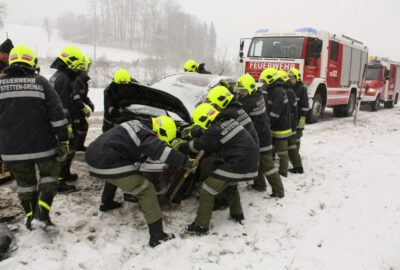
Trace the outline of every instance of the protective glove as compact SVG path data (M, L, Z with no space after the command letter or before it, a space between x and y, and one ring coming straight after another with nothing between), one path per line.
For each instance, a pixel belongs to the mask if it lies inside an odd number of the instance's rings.
M70 139L74 137L73 134L73 129L72 124L68 124L67 128L68 130L68 139Z
M95 110L95 107L93 103L89 103L88 105L92 112L96 111Z
M300 117L298 125L298 128L304 129L305 123L305 116L301 116L303 117Z
M171 147L176 150L179 150L180 145L184 144L185 142L186 144L186 141L182 139L178 138L174 139L171 143Z
M200 126L194 125L187 127L182 130L182 134L181 132L183 138L189 138L200 137L203 133L203 132Z
M89 117L91 113L90 108L86 105L85 104L82 110L83 114L84 112L85 117L89 118L87 117Z
M58 153L57 160L58 162L62 162L65 161L69 153L69 142L67 141L62 141L64 142L60 142L58 148Z
M198 164L195 159L190 159L189 157L189 165L190 163L189 167L190 166L187 170L189 172L193 173L197 170Z

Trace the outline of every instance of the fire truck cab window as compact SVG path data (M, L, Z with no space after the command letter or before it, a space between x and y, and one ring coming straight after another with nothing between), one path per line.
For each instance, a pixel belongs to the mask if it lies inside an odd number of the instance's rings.
M254 38L251 44L248 55L250 57L275 58L284 58L301 59L304 41L304 37L261 37L259 38Z
M368 66L367 69L366 80L378 80L379 78L379 72L380 70L379 66Z
M331 46L330 59L333 61L337 61L338 59L338 53L339 47L339 43L335 41L333 41L331 42Z

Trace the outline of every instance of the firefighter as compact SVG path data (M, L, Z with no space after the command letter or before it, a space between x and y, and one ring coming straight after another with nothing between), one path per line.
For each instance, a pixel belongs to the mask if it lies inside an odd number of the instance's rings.
M239 94L239 100L243 105L244 110L248 113L253 123L258 134L260 147L259 150L260 160L258 172L259 172L257 176L254 180L254 184L250 186L256 190L262 192L266 190L265 176L267 179L269 184L271 185L272 191L271 197L276 197L280 198L284 197L284 188L277 168L275 168L272 153L272 138L269 121L265 105L265 102L262 94L259 90L253 77L247 73L238 78L236 90Z
M288 151L289 159L293 166L294 167L288 170L291 172L299 168L303 168L301 158L297 149L297 140L296 138L298 122L298 109L297 98L295 93L289 80L288 73L282 70L278 70L278 75L282 81L282 85L287 95L289 102L290 114L292 134L288 139Z
M0 151L2 159L7 165L16 179L18 196L26 215L26 227L31 230L31 222L35 216L46 226L53 226L49 215L53 199L56 193L58 184L59 168L56 158L58 153L61 159L65 158L68 152L68 122L64 114L60 98L45 78L35 73L37 64L37 59L34 52L28 47L21 45L11 49L9 60L10 66L4 70L4 75L0 79Z
M279 158L279 174L282 176L287 177L289 160L288 155L288 139L292 134L290 115L289 100L283 87L283 83L279 79L278 70L271 68L267 68L260 74L260 82L263 83L266 88L267 94L267 110L270 117L271 127L274 149Z
M211 72L206 70L205 67L205 63L198 64L195 60L191 59L186 61L183 68L185 72L196 72L200 74L211 74Z
M51 65L50 68L57 70L50 79L50 82L60 97L63 107L64 112L66 115L69 122L70 146L70 151L66 160L60 163L60 182L58 190L61 193L66 193L76 191L76 186L67 184L66 181L74 181L78 178L77 174L71 174L70 169L72 161L75 155L76 145L74 136L72 122L73 124L72 114L73 106L73 82L77 76L79 64L81 64L83 60L83 55L81 51L74 46L66 46Z
M259 146L259 140L257 132L251 119L242 106L237 100L234 96L225 86L220 85L216 86L210 90L207 95L207 102L211 104L219 112L223 111L224 115L236 120L238 122L247 130L258 146ZM228 207L228 201L222 196L217 196L214 201L214 206L213 210L220 210L224 209Z
M186 228L186 232L200 235L208 233L214 202L214 198L219 194L223 193L228 201L230 212L230 217L235 221L241 223L244 217L237 185L239 181L246 181L252 179L257 176L258 158L258 145L247 131L235 120L224 114L224 111L218 112L210 103L203 103L196 107L193 113L193 123L205 130L203 135L190 141L177 146L179 150L185 153L196 153L202 150L215 153L222 157L222 161L206 180L204 181L200 190L200 200L196 218L193 223Z
M8 66L9 59L9 55L10 51L14 48L12 41L10 39L6 39L0 46L0 75L4 69Z
M123 94L124 91L132 91L129 85L133 82L138 84L138 81L132 78L129 72L125 69L120 68L114 73L113 80L106 88L104 91L104 110L103 125L102 129L104 133L105 132L113 127L117 126L119 124L117 120L122 114L124 107L130 105L128 101ZM123 205L121 203L114 200L115 194L118 187L108 182L105 182L102 194L101 200L101 204L99 208L100 211L107 211L119 208Z
M153 184L145 178L139 174L139 167L138 163L142 161L144 157L149 157L154 160L159 160L177 168L182 168L191 169L191 162L187 156L167 146L176 136L176 126L174 120L167 116L161 116L156 118L152 118L152 127L148 127L143 123L137 120L131 120L109 130L101 135L92 143L88 147L86 154L86 160L89 166L90 174L111 183L116 186L120 187L123 191L136 197L144 213L145 218L149 228L150 238L149 244L152 248L164 241L174 238L174 234L168 234L164 233L162 223L162 215Z
M78 67L79 72L76 78L73 83L73 123L76 139L76 150L85 152L86 148L84 144L87 134L89 126L87 119L90 115L91 112L94 112L94 105L88 96L89 86L88 88L88 83L91 78L88 75L91 63L90 58L86 55L84 55L82 63Z
M300 149L300 144L305 124L306 117L309 111L309 103L307 89L304 85L301 79L301 75L299 70L295 68L289 69L288 75L293 88L296 94L298 105L298 125L296 135L297 148L298 154ZM293 173L297 173L302 174L304 171L302 166L300 167L295 167L288 171Z

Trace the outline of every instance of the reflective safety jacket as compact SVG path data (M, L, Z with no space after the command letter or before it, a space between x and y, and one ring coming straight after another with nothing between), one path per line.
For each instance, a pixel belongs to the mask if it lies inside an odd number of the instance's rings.
M196 153L203 150L210 153L215 153L222 158L221 163L216 164L217 168L210 175L220 180L237 182L238 181L246 181L255 178L258 174L259 153L257 144L251 136L237 121L226 116L221 112L206 132L201 136L181 145L178 149L185 153Z
M288 83L283 83L283 87L285 91L289 101L288 105L289 105L290 114L291 126L292 131L292 135L295 135L297 130L298 120L298 109L297 107L298 105L295 92L294 91Z
M296 82L293 86L293 90L295 91L297 99L298 107L298 118L303 117L307 117L307 116L309 112L309 102L307 89L304 85L303 82L299 81L301 82Z
M3 71L5 74L0 77L0 153L4 162L8 163L25 161L30 161L34 162L55 157L57 153L57 141L68 141L67 120L63 111L60 99L45 77L35 74L35 70L23 65L14 64Z
M73 82L77 76L74 72L59 64L51 67L58 68L56 72L49 80L54 89L58 94L61 99L64 111L70 123L72 123L73 97Z
M153 160L157 160L178 168L188 168L190 164L187 156L169 147L157 138L152 130L137 120L131 120L115 127L102 134L93 142L88 147L86 153L86 160L89 167L90 174L96 177L104 179L114 179L136 174L139 174L140 163L149 157Z
M269 120L266 109L265 102L264 98L260 90L259 90L254 93L245 97L239 97L239 101L243 106L244 109L250 117L253 123L258 135L259 141L259 152L264 153L272 150L272 136L270 128Z
M284 89L282 83L277 82L267 87L267 110L270 117L271 125L272 137L279 139L284 139L292 136L289 102L288 98Z
M224 115L225 115L239 122L250 134L254 140L259 146L259 140L257 132L253 123L251 119L244 109L243 108L242 104L237 101L232 101L223 111Z

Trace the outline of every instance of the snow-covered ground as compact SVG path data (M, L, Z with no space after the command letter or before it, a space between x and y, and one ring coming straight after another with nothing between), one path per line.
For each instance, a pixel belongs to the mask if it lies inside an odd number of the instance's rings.
M125 202L123 208L105 214L98 211L102 182L89 176L82 154L78 155L72 167L79 173L80 179L77 183L79 191L66 195L57 195L54 205L53 218L59 229L57 234L47 234L38 229L30 232L23 228L22 219L16 226L18 248L10 258L0 263L0 270L51 269L198 269L312 269L325 270L349 269L353 270L400 269L400 168L400 107L390 110L383 110L376 113L361 111L359 126L354 127L351 118L333 118L330 111L325 119L317 124L307 126L301 149L306 173L302 175L291 175L285 179L286 197L280 200L270 199L267 194L248 191L243 183L240 187L246 222L243 226L228 220L228 211L214 212L210 235L201 237L187 237L182 233L184 226L193 221L197 206L196 198L185 201L178 207L164 208L165 231L176 233L177 238L153 249L148 246L148 230L138 205ZM101 114L94 114L91 121L89 140L93 140L101 131Z

